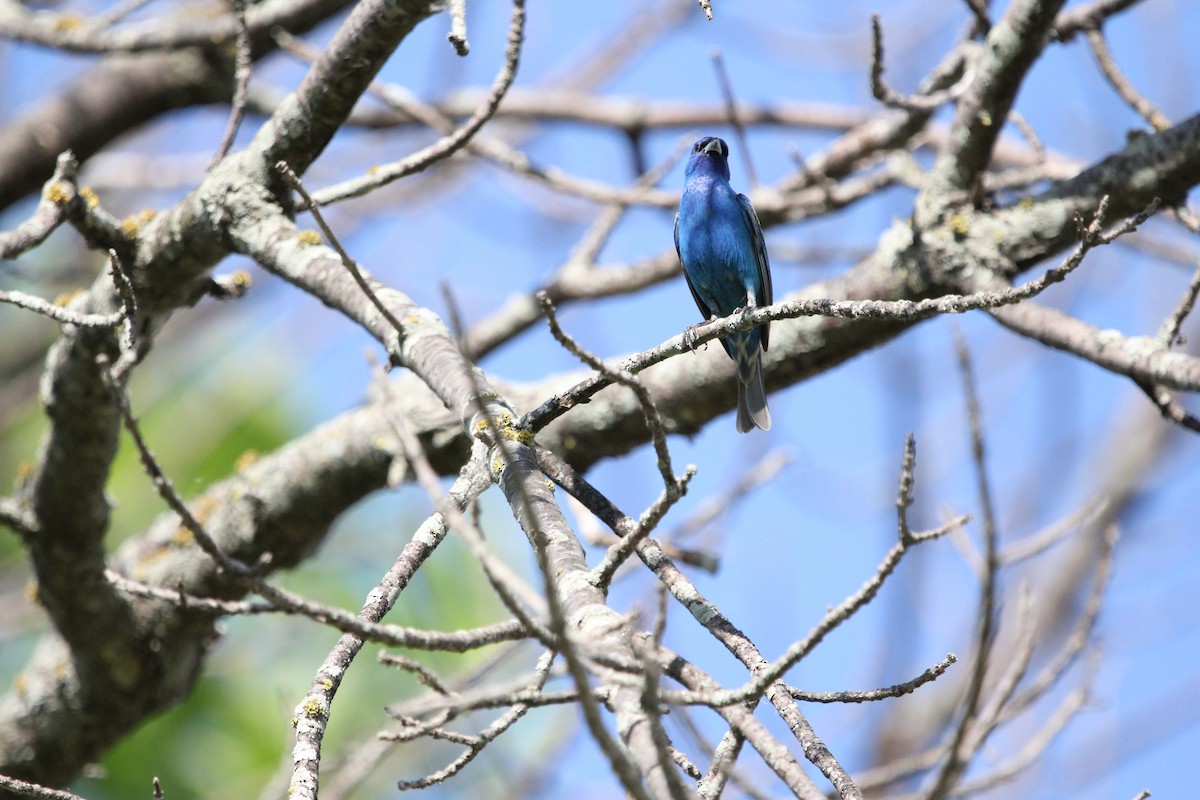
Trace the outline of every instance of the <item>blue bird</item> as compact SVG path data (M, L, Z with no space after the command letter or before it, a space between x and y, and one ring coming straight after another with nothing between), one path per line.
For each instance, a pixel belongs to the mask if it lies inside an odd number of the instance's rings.
M675 243L687 283L702 314L708 320L772 304L773 292L768 260L760 223L748 198L735 192L729 184L728 145L720 138L706 136L695 143L685 170L685 186L675 220ZM720 341L736 365L739 384L737 430L745 433L754 427L769 431L772 422L767 406L762 367L762 354L768 348L769 322L753 329L728 335Z

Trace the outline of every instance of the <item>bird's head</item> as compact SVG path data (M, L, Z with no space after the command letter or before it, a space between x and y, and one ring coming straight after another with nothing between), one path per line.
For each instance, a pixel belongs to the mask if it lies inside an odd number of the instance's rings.
M703 137L694 144L685 172L687 178L700 171L715 173L728 180L730 176L728 161L729 150L725 141L716 137Z

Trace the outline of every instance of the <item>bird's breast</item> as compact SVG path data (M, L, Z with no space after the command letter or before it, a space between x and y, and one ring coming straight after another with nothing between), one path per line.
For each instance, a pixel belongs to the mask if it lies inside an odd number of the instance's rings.
M699 273L728 273L731 278L739 272L750 240L742 211L735 198L724 198L720 192L685 193L680 209L680 250L684 266Z

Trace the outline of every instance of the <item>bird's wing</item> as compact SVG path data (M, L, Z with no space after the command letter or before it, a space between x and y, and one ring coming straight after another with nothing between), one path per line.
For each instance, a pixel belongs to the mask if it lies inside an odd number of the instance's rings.
M737 198L742 208L746 223L752 234L758 271L759 285L762 290L761 296L756 298L759 307L773 304L773 288L767 252L761 226L756 213L748 198L742 194L738 194ZM761 325L761 337L763 350L767 350L769 334L769 323Z
M715 315L703 301L693 285L686 269L683 269L684 276L690 291L705 321L712 319ZM675 216L674 237L675 247L682 266L682 254L680 249L679 236L679 215L677 212Z

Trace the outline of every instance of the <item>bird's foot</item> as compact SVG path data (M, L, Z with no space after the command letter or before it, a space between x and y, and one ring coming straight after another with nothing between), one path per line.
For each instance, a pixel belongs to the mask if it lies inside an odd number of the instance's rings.
M698 329L706 323L696 323L687 327L683 333L683 343L685 348L690 351L694 351L697 349ZM703 345L707 347L707 342Z

